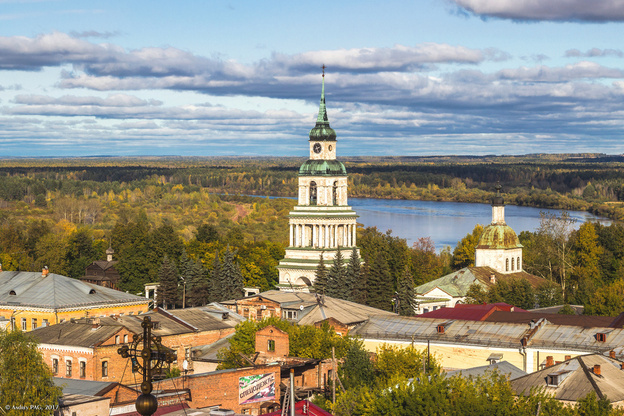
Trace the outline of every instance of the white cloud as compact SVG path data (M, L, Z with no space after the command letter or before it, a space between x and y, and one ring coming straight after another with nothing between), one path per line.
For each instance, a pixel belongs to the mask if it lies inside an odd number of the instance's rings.
M447 0L467 11L476 15L518 20L577 21L605 22L614 21L624 21L624 3L620 0Z

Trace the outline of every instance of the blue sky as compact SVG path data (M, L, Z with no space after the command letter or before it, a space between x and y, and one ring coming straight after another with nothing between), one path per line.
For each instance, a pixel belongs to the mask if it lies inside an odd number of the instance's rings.
M325 63L327 104L331 126L338 132L338 155L462 155L601 152L609 154L624 154L624 47L622 43L624 4L623 0L516 0L256 1L140 1L0 0L0 156L40 157L103 155L307 156L307 136L316 118L320 89L320 67Z

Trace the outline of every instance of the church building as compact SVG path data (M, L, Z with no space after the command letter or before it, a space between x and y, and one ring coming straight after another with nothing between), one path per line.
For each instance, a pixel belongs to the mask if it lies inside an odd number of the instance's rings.
M300 166L298 178L298 203L289 214L289 246L286 250L285 258L281 260L278 266L279 274L279 289L287 291L308 291L315 279L315 271L322 257L325 264L329 267L332 263L339 247L343 252L343 257L347 262L356 244L356 225L357 215L347 203L348 186L347 173L344 164L336 159L337 151L336 133L329 125L325 102L324 77L323 73L320 107L315 127L309 132L309 159Z
M475 265L461 269L432 281L416 287L417 314L426 313L444 307L453 307L458 303L463 303L471 284L477 284L486 289L500 281L512 279L525 279L535 288L546 282L544 279L523 271L522 246L515 231L505 222L505 207L503 198L500 193L501 186L497 185L496 194L492 201L492 222L484 230L475 249Z

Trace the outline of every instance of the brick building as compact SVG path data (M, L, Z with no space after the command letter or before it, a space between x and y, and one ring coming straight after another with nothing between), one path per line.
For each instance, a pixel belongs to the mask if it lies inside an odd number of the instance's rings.
M361 323L366 321L372 316L392 316L396 314L345 300L303 292L287 292L271 290L237 300L232 300L221 302L224 306L250 320L260 320L264 318L274 316L301 325L313 325L326 320L340 335L346 335L350 329Z
M280 386L281 382L280 371L280 366L275 363L252 367L223 370L169 379L161 380L154 383L154 391L166 392L183 391L188 392L188 399L186 403L192 408L204 408L209 407L231 409L237 413L257 415L271 412L279 408Z
M141 322L144 316L150 316L154 324L153 335L161 337L163 345L174 350L178 360L172 366L181 367L185 359L189 364L189 372L194 373L191 357L191 348L197 345L210 344L234 332L236 324L241 321L235 315L205 308L190 308L190 309L166 311L158 309L139 316L118 316L102 318L85 318L67 321L52 327L43 327L30 332L39 343L38 348L56 377L90 380L119 382L125 384L134 384L139 375L132 372L132 366L128 360L121 357L116 351L123 345L131 343L134 334L142 334Z
M0 272L0 319L10 320L10 328L19 328L23 331L28 331L43 327L86 316L95 317L115 315L134 315L148 311L149 301L144 298L116 290L83 282L79 280L49 272L46 268L41 272L30 272L8 271Z

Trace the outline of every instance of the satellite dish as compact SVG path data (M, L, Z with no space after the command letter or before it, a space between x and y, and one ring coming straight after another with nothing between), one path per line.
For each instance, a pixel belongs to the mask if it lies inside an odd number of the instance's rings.
M186 370L187 372L188 366L188 361L185 359L182 364L182 366L185 372Z

